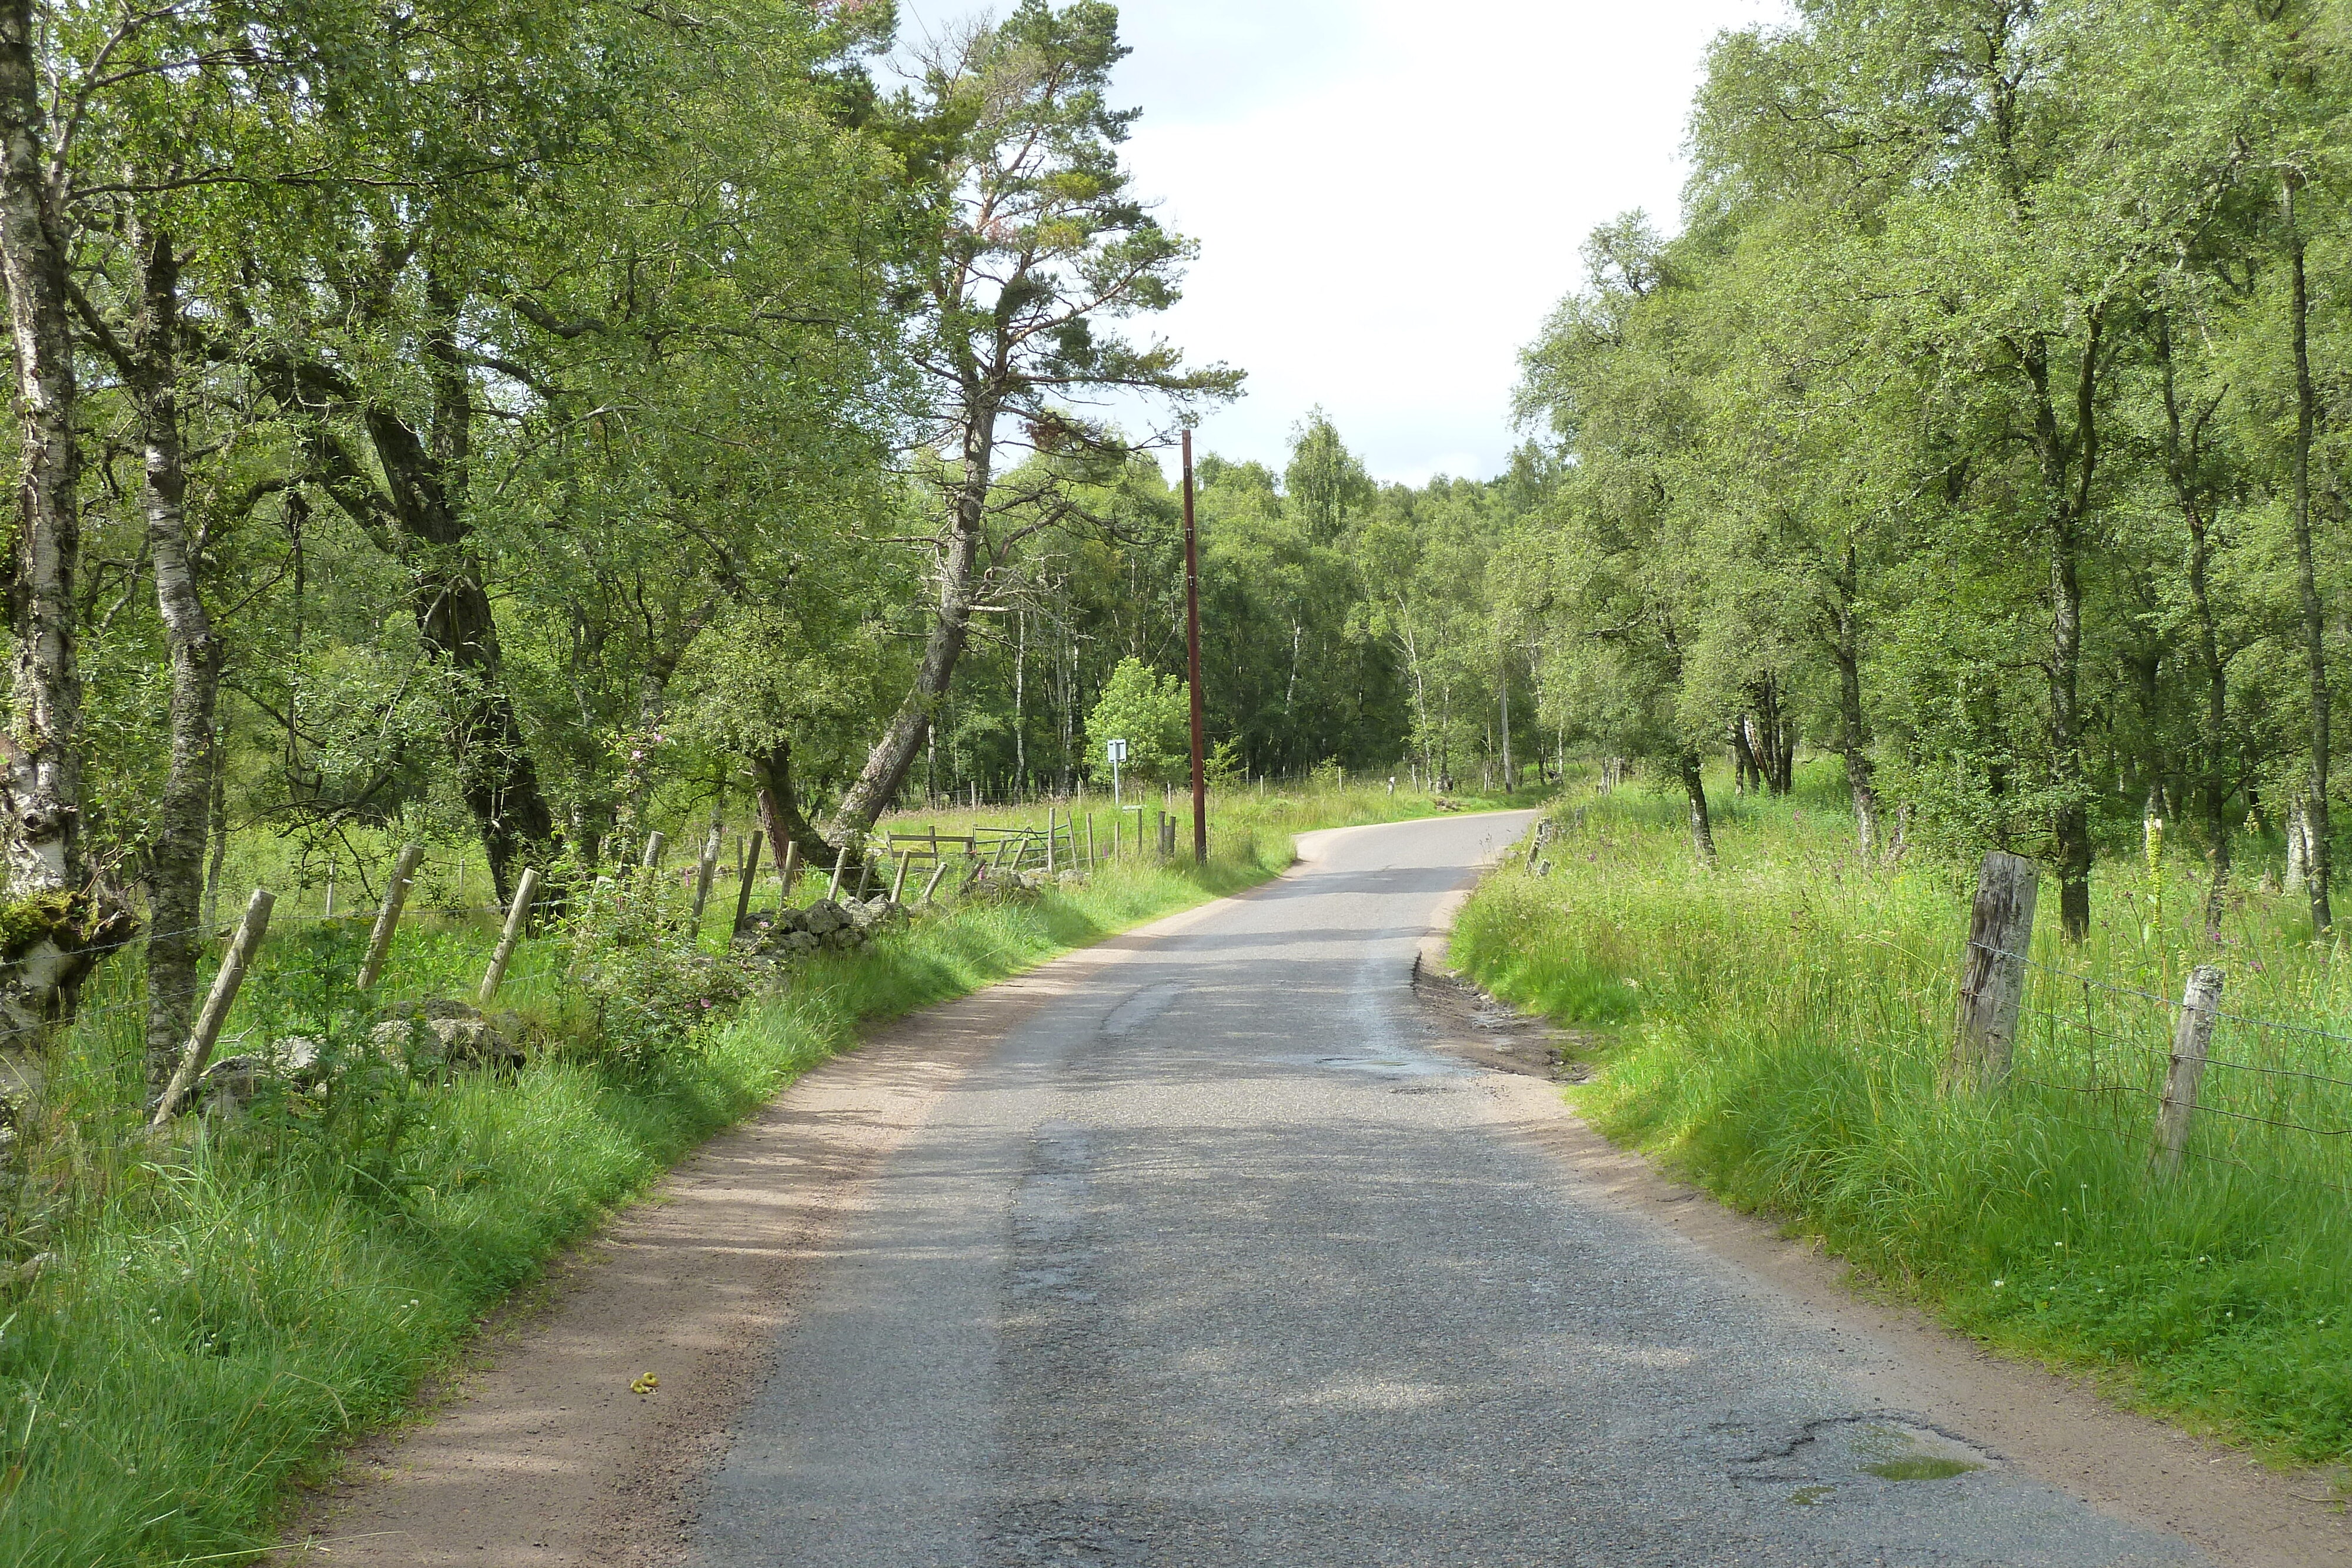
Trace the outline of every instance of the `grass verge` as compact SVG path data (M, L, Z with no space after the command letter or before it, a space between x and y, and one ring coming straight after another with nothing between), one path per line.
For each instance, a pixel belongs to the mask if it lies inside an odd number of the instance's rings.
M1855 862L1852 822L1825 789L1811 799L1733 802L1717 820L1721 868L1702 873L1690 856L1680 800L1629 790L1562 810L1548 875L1512 866L1489 878L1461 914L1453 936L1455 962L1499 997L1588 1030L1596 1077L1571 1092L1579 1110L1608 1136L1649 1152L1739 1207L1781 1218L1952 1324L2011 1353L2095 1374L2119 1396L2190 1427L2239 1439L2275 1461L2340 1464L2352 1458L2352 1170L2339 1129L2352 1127L2351 1040L2352 988L2340 950L2314 943L2299 901L2239 889L2217 947L2196 928L2201 864L2103 861L2095 878L2092 938L2065 947L2045 920L2037 938L2014 1080L1998 1095L1956 1094L1942 1086L1972 871L1918 856L1894 871ZM2171 1031L2168 998L2195 962L2222 964L2229 986L2189 1162L2173 1179L2151 1172L2151 1130Z
M460 1076L446 1084L387 1080L330 1115L257 1114L162 1146L138 1139L140 973L128 960L102 975L61 1051L26 1177L10 1196L0 1313L0 1562L38 1568L246 1561L272 1545L271 1521L289 1482L314 1473L352 1433L397 1418L498 1301L698 1144L748 1113L811 1066L854 1043L858 1027L967 992L1122 929L1264 880L1291 862L1294 831L1438 811L1433 800L1364 789L1303 791L1224 802L1212 826L1216 854L1203 869L1134 857L1027 902L946 904L854 954L817 956L794 969L789 989L755 998L709 1034L704 1049L633 1073L549 1049L515 1077ZM230 1022L229 1036L265 1039L347 1001L366 922L288 921L275 929ZM469 995L493 933L481 916L427 916L404 926L378 998ZM501 1001L560 1039L573 1007L553 943L540 943L518 959ZM267 874L272 846L246 844L236 860Z

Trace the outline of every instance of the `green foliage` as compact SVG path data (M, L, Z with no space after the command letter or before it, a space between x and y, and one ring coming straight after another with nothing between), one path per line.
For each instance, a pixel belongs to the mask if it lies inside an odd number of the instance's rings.
M1096 758L1107 758L1107 743L1115 737L1126 740L1129 749L1121 775L1142 783L1163 783L1190 779L1190 688L1173 675L1157 675L1139 659L1129 656L1113 671L1086 724L1089 747Z
M693 937L688 891L660 871L625 866L593 878L572 873L561 923L573 998L585 1017L583 1028L563 1041L563 1051L633 1073L644 1073L677 1057L698 1054L751 987L751 975L730 953L707 953Z
M2342 657L2344 631L2300 604L2292 514L2296 402L2290 257L2333 267L2345 242L2346 57L2322 7L1941 5L1818 5L1717 39L1692 120L1696 172L1678 237L1633 213L1593 233L1583 278L1524 355L1520 405L1562 465L1541 525L1519 531L1498 593L1540 643L1544 712L1571 739L1629 757L1720 752L1735 722L1794 728L1842 754L1874 821L1903 816L1907 841L1965 854L1997 844L2049 860L2079 886L2094 833L2115 844L2135 831L2148 800L2220 853L2252 810L2265 822L2327 767L2314 716L2312 638L2324 672ZM2347 297L2316 287L2306 322L2318 400L2313 483L2341 488ZM2337 593L2352 559L2321 531L2313 569L2317 596Z

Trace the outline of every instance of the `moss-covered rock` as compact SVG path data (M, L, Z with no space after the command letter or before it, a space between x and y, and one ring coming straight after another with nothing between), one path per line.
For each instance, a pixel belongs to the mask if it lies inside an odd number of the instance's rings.
M14 960L46 939L61 936L71 939L59 945L75 946L82 936L89 912L87 897L78 893L61 889L42 892L0 907L0 959Z

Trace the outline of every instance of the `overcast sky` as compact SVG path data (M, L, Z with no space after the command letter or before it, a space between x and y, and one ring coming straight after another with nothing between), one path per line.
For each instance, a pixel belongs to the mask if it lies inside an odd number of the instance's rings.
M1202 427L1206 448L1281 466L1293 425L1318 402L1380 478L1419 483L1438 473L1486 476L1501 469L1517 439L1508 419L1517 352L1579 276L1578 246L1595 225L1637 205L1671 229L1677 214L1685 116L1711 37L1780 13L1773 0L1121 0L1122 37L1135 51L1118 69L1121 101L1143 110L1127 151L1140 195L1157 199L1162 222L1201 242L1181 303L1157 322L1195 361L1224 361L1249 371L1247 395ZM901 6L908 31L990 9L952 0L910 0Z

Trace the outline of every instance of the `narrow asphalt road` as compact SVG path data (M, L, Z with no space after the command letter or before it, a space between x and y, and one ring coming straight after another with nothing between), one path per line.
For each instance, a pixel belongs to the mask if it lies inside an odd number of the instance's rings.
M884 1164L866 1208L827 1259L711 1480L688 1549L697 1568L999 1568L1039 1564L1352 1568L1356 1565L2048 1565L2209 1563L2183 1542L2126 1525L2008 1468L1925 1413L1881 1408L1863 1386L1853 1341L1765 1282L1593 1191L1505 1128L1487 1075L1436 1051L1410 981L1414 953L1442 899L1529 820L1498 813L1340 832L1301 871L1100 970L1006 1039Z

